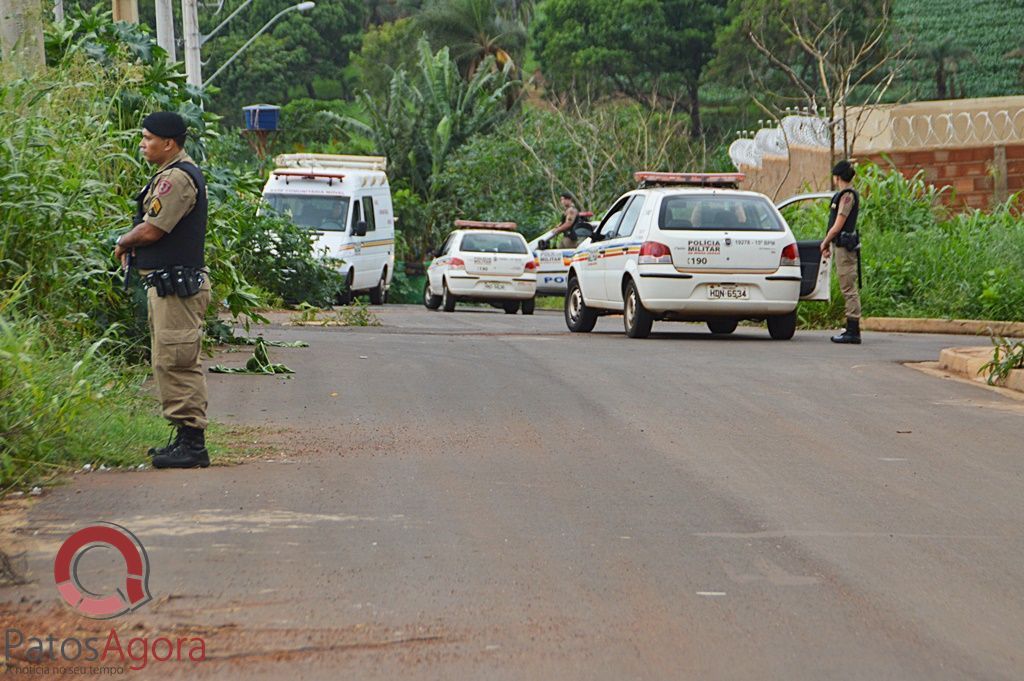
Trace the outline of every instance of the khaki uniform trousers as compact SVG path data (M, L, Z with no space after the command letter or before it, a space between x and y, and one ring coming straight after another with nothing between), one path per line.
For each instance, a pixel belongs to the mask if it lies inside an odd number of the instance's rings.
M208 276L198 294L187 298L170 295L160 298L153 287L147 291L149 328L151 337L152 367L164 418L176 425L204 429L207 425L207 386L201 363L202 332L206 311L212 295Z
M845 303L845 314L847 318L859 320L861 316L861 304L858 286L858 258L857 253L833 244L832 250L834 254L835 266L841 290Z

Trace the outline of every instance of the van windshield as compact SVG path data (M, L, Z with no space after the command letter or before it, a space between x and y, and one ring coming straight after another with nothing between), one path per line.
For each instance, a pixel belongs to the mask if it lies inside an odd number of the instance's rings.
M276 194L265 194L264 198L274 212L290 217L296 225L314 230L346 232L346 220L350 201L349 197Z
M744 231L784 231L785 227L767 199L755 196L733 195L691 195L668 196L663 200L659 217L659 227L664 230L721 230Z
M466 234L463 238L460 250L468 252L495 253L524 254L528 252L523 236L512 234L508 235L481 233L479 234Z

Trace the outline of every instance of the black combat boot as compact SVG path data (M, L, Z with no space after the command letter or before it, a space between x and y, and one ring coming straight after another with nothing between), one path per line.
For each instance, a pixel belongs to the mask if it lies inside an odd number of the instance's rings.
M153 459L153 466L158 469L167 468L183 468L208 467L210 463L208 454L205 444L205 433L202 429L184 426L180 429L181 441L165 454L156 455Z
M832 337L830 341L840 344L861 344L861 338L859 324L859 319L847 318L846 330L842 334Z
M172 433L168 440L168 443L162 447L153 447L149 448L147 455L152 458L158 455L164 455L169 453L173 448L179 444L182 438L182 427L178 426L172 425Z

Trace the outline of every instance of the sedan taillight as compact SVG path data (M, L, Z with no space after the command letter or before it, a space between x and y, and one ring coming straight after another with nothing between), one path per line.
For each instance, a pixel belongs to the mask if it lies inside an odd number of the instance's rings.
M639 255L638 264L673 264L671 249L666 245L658 242L648 241L642 244Z
M800 266L799 250L796 244L793 243L788 245L783 249L780 262L780 266Z
M525 271L536 271L539 267L539 262L535 259L526 262L525 267Z
M456 257L452 257L449 263L449 269L465 269L465 262L460 258Z

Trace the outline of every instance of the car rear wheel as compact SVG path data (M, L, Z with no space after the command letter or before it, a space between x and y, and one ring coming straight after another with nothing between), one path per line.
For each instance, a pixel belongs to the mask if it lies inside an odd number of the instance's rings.
M634 281L628 281L625 293L624 324L626 335L631 338L645 338L649 336L652 328L654 319L652 314L644 308Z
M506 314L515 314L519 309L519 301L507 301L502 304L502 308L503 308Z
M585 305L578 279L574 278L569 281L564 310L565 318L568 329L572 332L590 332L596 324L597 318L597 313Z
M425 307L430 310L437 310L441 305L443 297L431 294L429 280L425 283L423 300Z
M446 282L443 285L442 305L445 312L454 312L456 305L456 299L451 293Z
M535 298L530 298L532 299L522 301L521 306L521 311L523 315L533 315L535 308Z
M738 325L738 320L732 319L713 319L707 321L707 325L711 333L724 335L733 333Z
M777 340L789 340L794 337L797 321L797 313L795 310L788 314L784 315L769 317L767 322L769 333L772 339Z
M369 295L370 303L373 305L383 305L386 301L387 292L386 283L386 278L387 272L385 268L381 274L377 286L370 290Z

